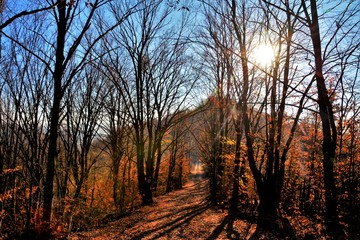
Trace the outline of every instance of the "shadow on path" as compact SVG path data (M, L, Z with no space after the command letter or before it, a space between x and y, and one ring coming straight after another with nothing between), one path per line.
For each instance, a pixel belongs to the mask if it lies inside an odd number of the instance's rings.
M226 229L226 235L228 239L240 239L240 234L232 228L235 220L235 217L231 215L227 215L220 224L215 228L211 234L207 239L207 240L211 240L216 239L220 236L221 232Z
M193 218L199 215L208 209L209 209L210 205L206 203L195 207L191 207L193 210L185 214L178 217L171 221L164 224L153 229L148 230L139 234L132 239L141 239L154 233L159 232L157 235L150 239L156 239L160 237L164 236L168 234L174 230L179 228L180 229L184 224L188 224Z

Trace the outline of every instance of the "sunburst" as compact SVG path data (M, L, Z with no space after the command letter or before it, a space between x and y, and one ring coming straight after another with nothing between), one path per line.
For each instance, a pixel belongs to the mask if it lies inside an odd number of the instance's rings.
M254 57L255 63L261 67L266 67L271 65L274 60L275 56L273 48L269 45L265 44L260 44L254 51Z

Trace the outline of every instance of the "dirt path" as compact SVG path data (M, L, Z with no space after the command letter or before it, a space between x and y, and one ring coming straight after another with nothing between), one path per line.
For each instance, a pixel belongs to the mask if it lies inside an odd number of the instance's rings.
M130 215L109 223L104 227L83 232L73 233L66 239L75 240L87 240L94 239L98 240L125 239L206 239L210 240L217 239L239 239L243 240L274 239L331 239L324 236L322 230L317 227L322 226L321 222L314 222L310 219L303 216L291 217L289 224L297 231L293 232L282 232L264 231L260 229L256 229L256 225L254 220L240 214L235 218L230 216L227 212L209 205L207 200L208 192L208 180L203 180L200 174L195 174L190 176L189 181L182 189L163 196L155 197L153 205L140 208L135 211ZM348 239L358 239L356 233L353 238Z
M80 239L246 239L248 235L252 225L241 220L230 220L226 213L219 209L210 208L206 200L208 184L208 180L203 180L197 175L193 175L183 189L155 198L153 205L144 207L137 210L131 215L110 223L104 228L73 234L68 238L73 240Z

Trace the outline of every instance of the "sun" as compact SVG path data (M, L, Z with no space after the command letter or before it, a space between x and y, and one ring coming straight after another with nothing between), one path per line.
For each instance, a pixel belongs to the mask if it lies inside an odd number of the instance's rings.
M266 67L271 65L274 60L275 56L273 48L269 45L265 44L260 44L254 51L254 58L255 64L259 65L261 67Z

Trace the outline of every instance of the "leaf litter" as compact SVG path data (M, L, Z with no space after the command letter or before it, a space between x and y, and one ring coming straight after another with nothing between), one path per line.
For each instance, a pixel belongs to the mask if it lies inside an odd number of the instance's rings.
M82 232L73 233L67 238L72 240L89 239L97 240L124 239L213 239L213 237L220 239L228 239L232 233L235 238L246 239L247 234L253 224L239 219L232 222L231 230L233 233L229 232L227 216L227 211L220 208L211 207L208 201L208 180L200 178L189 180L183 189L171 192L165 195L154 198L154 204L142 207L136 210L129 215L110 223L102 228L94 229Z

